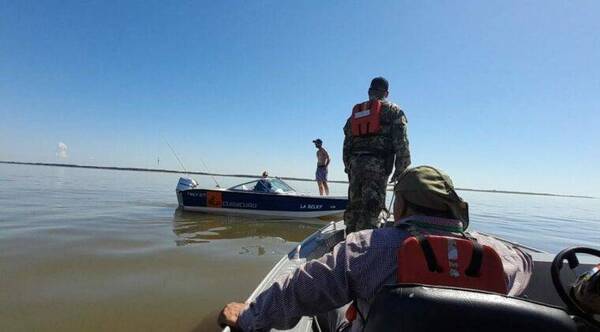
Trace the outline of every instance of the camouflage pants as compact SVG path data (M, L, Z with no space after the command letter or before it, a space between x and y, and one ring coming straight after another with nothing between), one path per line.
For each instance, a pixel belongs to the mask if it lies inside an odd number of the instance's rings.
M350 161L349 184L348 194L349 202L344 214L344 220L348 233L366 229L370 229L376 226L378 217L385 205L386 186L389 175L385 169L385 163L383 159L370 155L361 155L357 156L353 156Z

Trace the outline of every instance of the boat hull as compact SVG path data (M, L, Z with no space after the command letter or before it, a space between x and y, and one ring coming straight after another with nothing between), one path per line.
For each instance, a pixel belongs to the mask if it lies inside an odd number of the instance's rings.
M268 193L240 192L225 190L189 189L177 191L178 201L183 210L220 214L248 215L275 218L314 218L340 216L346 208L348 200L344 197L326 197Z

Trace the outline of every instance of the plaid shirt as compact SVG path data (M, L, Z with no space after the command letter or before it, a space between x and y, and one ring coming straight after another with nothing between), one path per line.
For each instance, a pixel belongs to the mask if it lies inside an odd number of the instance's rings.
M404 229L397 227L390 227L373 230L366 230L349 234L345 240L336 245L332 252L302 265L290 275L281 277L269 288L260 294L241 314L237 325L244 331L268 330L269 328L286 329L294 327L302 316L311 316L333 310L357 299L358 308L364 315L368 315L369 303L384 285L396 283L397 261L397 251L399 246L409 235ZM530 279L533 263L529 255L498 240L478 233L469 233L481 243L493 247L502 259L505 272L508 282L509 295L519 295L524 291ZM411 216L397 223L412 221L445 224L453 223L459 226L461 221L421 216ZM353 324L351 331L362 331L362 323L358 317ZM431 230L430 234L443 234Z

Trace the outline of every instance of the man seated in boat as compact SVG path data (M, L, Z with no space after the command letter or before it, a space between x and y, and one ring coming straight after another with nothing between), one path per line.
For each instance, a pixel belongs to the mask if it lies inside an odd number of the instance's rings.
M427 165L406 170L399 178L395 189L394 226L351 233L328 254L304 264L288 276L282 277L256 297L252 303L229 303L221 312L219 323L245 331L292 328L302 316L318 315L325 317L330 331L361 331L369 312L369 305L383 285L399 283L416 283L484 290L514 296L522 293L529 282L533 265L531 256L494 238L478 233L465 233L469 223L468 206L457 194L449 177L443 172Z
M258 181L253 190L256 192L271 192L272 190L272 185L270 180L268 177L268 173L269 172L265 171L262 174L262 178Z

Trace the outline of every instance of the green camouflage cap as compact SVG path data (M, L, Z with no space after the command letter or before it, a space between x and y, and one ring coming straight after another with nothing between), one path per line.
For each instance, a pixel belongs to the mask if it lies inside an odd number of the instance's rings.
M464 229L466 229L469 223L468 204L461 199L454 189L453 183L449 176L442 171L430 166L418 166L404 171L399 177L396 185L394 189L396 195L401 197L405 200L414 205L437 211L449 211L457 219L463 222Z

